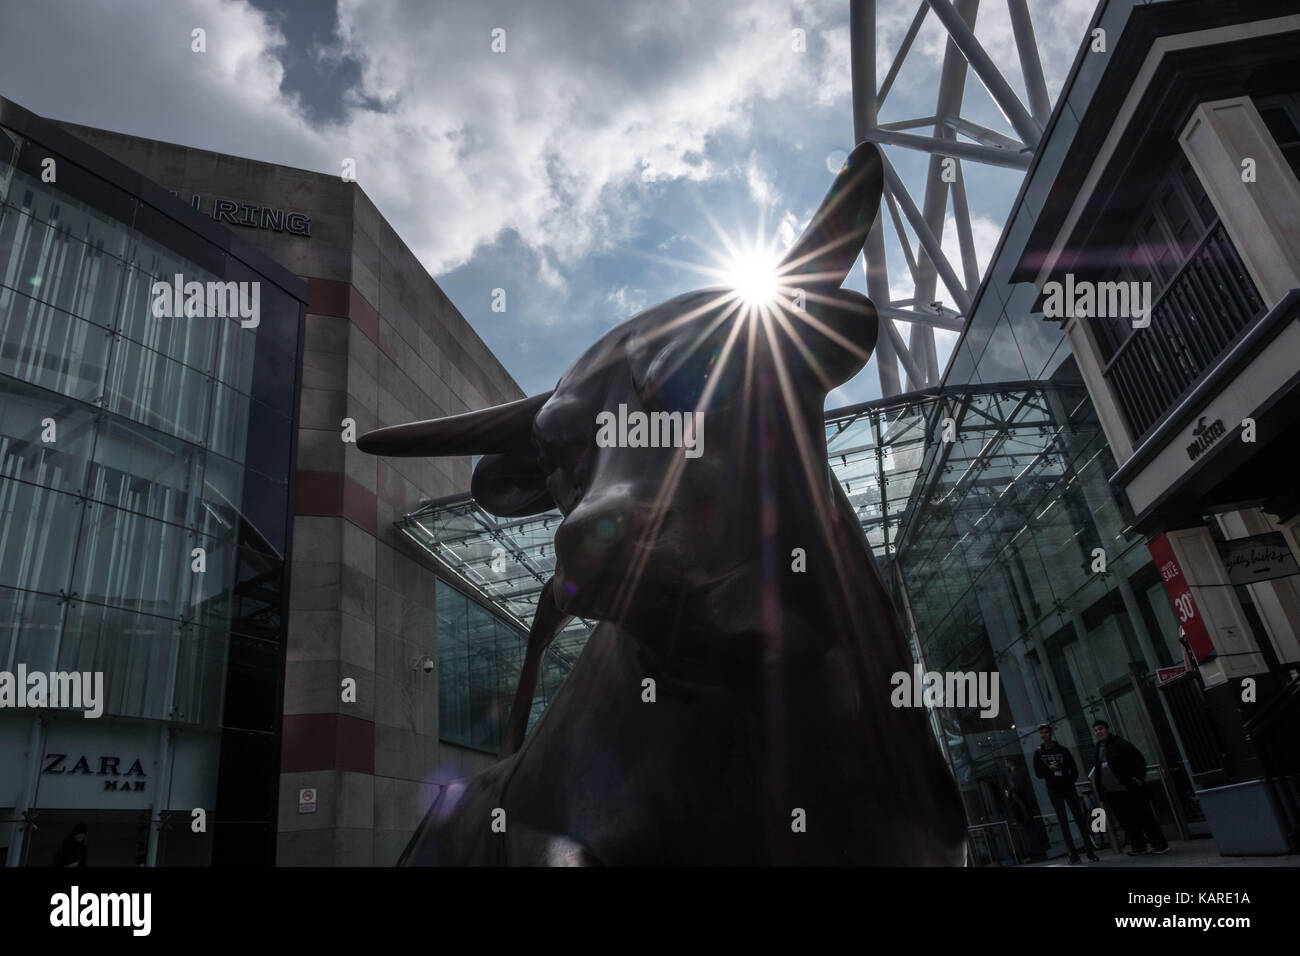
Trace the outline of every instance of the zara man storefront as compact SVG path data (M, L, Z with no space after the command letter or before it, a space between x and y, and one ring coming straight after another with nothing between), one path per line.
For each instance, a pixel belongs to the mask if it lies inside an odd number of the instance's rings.
M273 861L297 408L306 285L221 227L128 168L13 103L0 98L0 671L102 673L101 716L50 707L0 707L0 860L7 866L49 866L78 825L85 825L86 866L264 864ZM258 308L246 316L166 315L150 296L155 282L238 283Z
M60 128L152 180L208 222L230 232L301 279L307 291L294 471L292 588L286 613L276 863L289 866L390 865L396 862L440 786L490 765L496 759L496 728L522 656L521 625L446 585L446 567L412 544L397 525L426 502L464 493L470 484L471 459L378 458L356 450L355 436L386 425L459 413L522 398L523 392L357 181L339 176L63 122ZM487 312L488 295L467 305ZM340 692L349 679L356 693Z

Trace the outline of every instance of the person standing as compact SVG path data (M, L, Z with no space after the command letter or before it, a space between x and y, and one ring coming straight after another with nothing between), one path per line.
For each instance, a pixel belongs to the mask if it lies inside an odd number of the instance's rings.
M53 865L57 867L85 867L88 853L86 844L87 832L87 825L83 822L78 822L63 843L57 853Z
M1092 724L1097 743L1093 774L1099 797L1109 800L1131 844L1127 855L1134 856L1146 853L1149 839L1153 855L1168 852L1168 843L1155 818L1145 783L1146 760L1134 745L1111 731L1107 722L1099 719Z
M1072 811L1074 819L1080 833L1088 860L1092 862L1098 862L1089 832L1087 823L1074 784L1078 776L1077 765L1068 750L1056 742L1051 727L1044 722L1038 726L1041 743L1034 753L1033 763L1036 776L1044 779L1050 799L1058 818L1071 863L1079 863L1080 859L1071 837L1066 809Z
M1008 759L1006 766L1008 783L1004 791L1004 800L1009 821L1023 831L1030 861L1040 861L1045 859L1044 847L1045 843L1041 831L1041 825L1035 814L1036 801L1023 769L1023 761L1018 763Z

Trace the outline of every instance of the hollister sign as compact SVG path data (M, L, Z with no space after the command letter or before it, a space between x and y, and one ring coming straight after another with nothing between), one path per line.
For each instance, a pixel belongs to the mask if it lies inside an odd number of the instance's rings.
M1248 584L1300 573L1295 557L1290 550L1282 533L1273 532L1227 541L1219 544L1219 550L1232 585Z
M1218 419L1208 423L1203 415L1198 421L1191 434L1193 440L1187 447L1187 453L1190 460L1194 461L1225 434L1226 430L1222 421Z

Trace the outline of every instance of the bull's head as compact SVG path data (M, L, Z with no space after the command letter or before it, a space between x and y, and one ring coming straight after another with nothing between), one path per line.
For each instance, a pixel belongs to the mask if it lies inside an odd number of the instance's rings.
M648 622L679 607L686 594L709 603L709 595L730 585L782 536L780 512L827 499L831 479L826 465L821 413L827 393L863 368L877 339L877 312L863 295L840 288L861 249L879 206L884 176L877 147L865 143L854 150L807 229L778 266L780 292L772 303L755 307L727 288L690 292L636 315L602 337L569 368L552 392L468 414L383 428L361 437L357 447L372 454L391 456L483 455L472 476L472 494L485 509L499 516L525 516L558 507L565 517L556 534L555 601L563 612L601 619ZM699 412L700 432L674 432L697 447L614 447L598 430L621 413L631 422L639 412L667 428Z

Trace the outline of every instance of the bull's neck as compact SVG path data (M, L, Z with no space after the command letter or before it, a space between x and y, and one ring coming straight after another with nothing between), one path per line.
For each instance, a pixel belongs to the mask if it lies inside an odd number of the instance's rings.
M792 664L802 661L814 665L835 647L850 649L856 659L873 633L885 626L879 615L889 612L863 536L846 501L841 503L824 459L812 492L806 480L793 485L783 480L770 485L775 512L767 511L769 522L760 549L719 582L685 595L641 633L656 656L683 679L705 683L741 683L773 663Z

